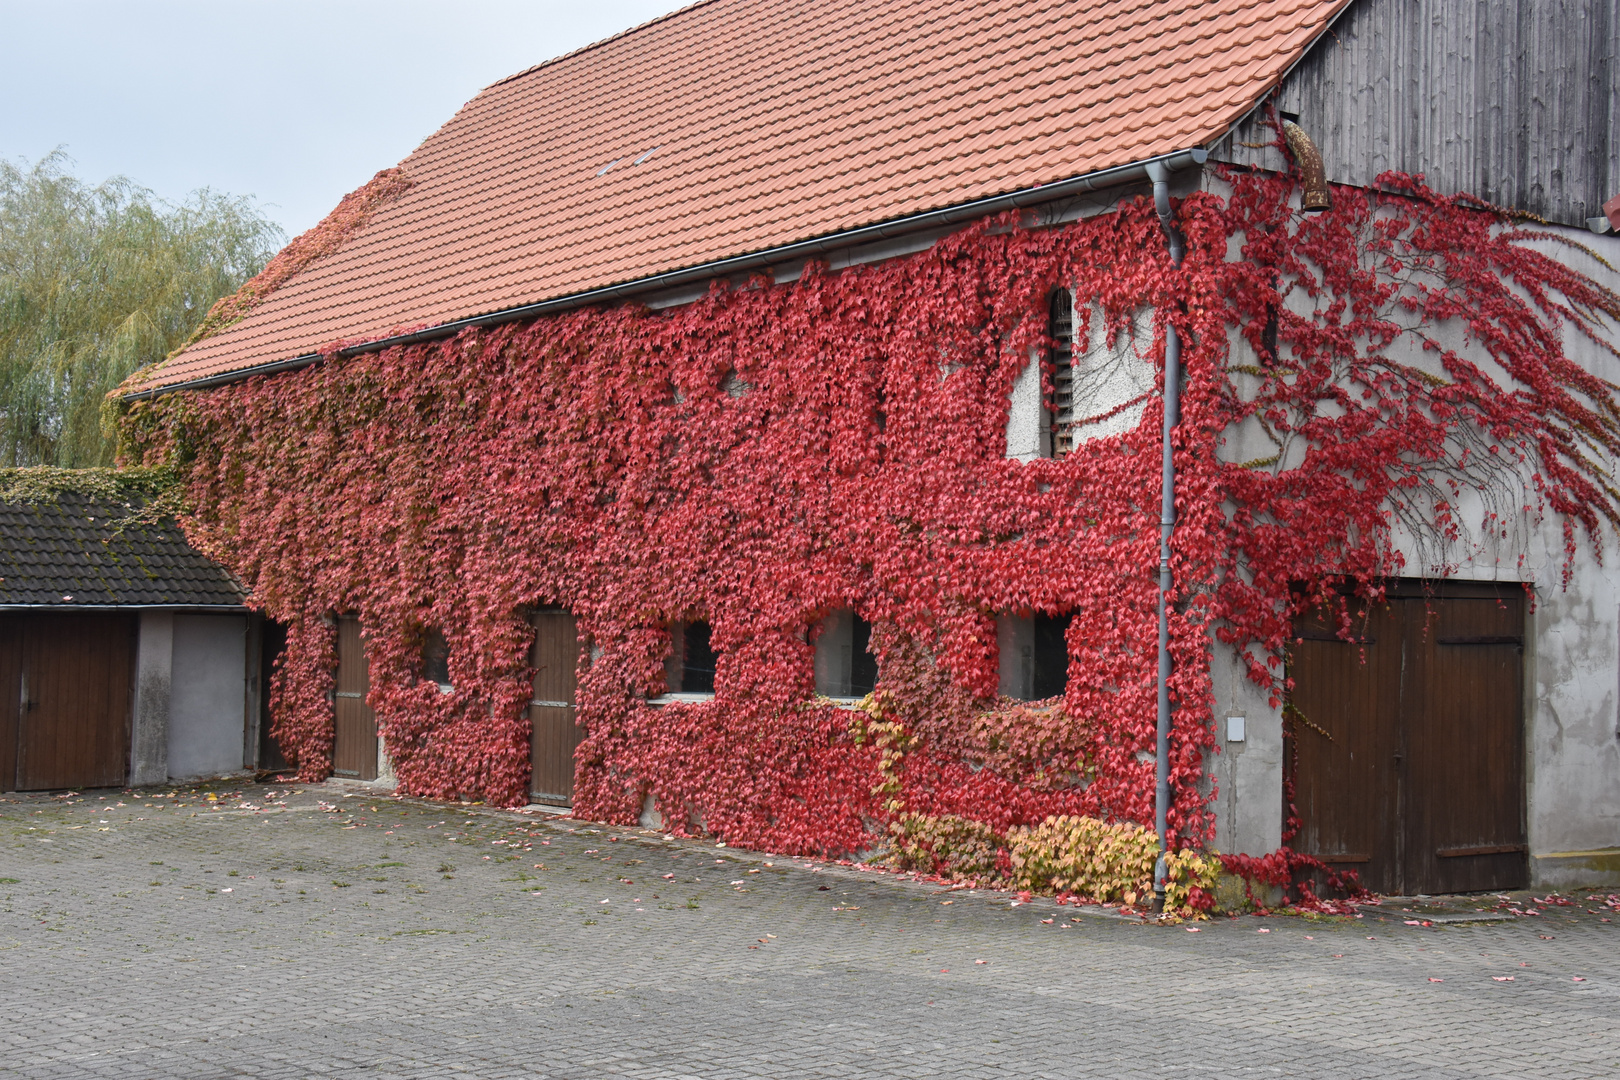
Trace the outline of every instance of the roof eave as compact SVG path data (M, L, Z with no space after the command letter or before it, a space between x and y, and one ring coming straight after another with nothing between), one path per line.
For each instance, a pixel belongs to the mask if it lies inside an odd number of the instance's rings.
M1198 146L1067 179L749 253L533 303L450 321L417 331L385 337L341 349L330 355L344 357L452 336L466 329L494 325L632 297L709 278L716 278L999 213L1050 202L1147 178L1152 166L1175 171L1208 161L1208 149ZM320 353L312 353L134 391L120 395L125 401L136 401L184 390L200 390L310 366L326 358Z
M55 612L71 613L94 612L159 611L177 613L188 613L245 614L252 610L244 604L220 604L216 605L173 603L73 603L0 603L0 613L32 613Z

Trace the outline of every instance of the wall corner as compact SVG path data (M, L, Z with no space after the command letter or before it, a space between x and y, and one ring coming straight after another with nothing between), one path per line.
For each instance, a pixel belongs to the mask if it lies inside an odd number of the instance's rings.
M168 781L168 731L171 707L174 633L174 614L166 611L143 611L139 618L136 666L135 704L131 737L129 780L131 786L162 784Z

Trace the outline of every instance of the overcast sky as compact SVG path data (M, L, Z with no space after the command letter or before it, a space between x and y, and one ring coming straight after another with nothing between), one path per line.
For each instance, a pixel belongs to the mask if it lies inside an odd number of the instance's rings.
M348 192L407 155L479 90L496 80L685 5L673 0L596 0L592 3L521 2L517 0L101 0L0 0L0 158L36 160L60 145L73 158L76 175L93 182L122 173L173 201L200 187L257 198L290 237L314 225Z

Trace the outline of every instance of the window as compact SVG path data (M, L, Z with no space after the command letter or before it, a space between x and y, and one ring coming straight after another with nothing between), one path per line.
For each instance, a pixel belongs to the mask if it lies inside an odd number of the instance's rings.
M1068 289L1057 289L1049 299L1047 332L1054 342L1047 354L1045 364L1035 362L1034 355L1012 387L1007 423L1006 456L1024 461L1040 458L1062 457L1072 447L1072 437L1069 430L1073 420L1072 384L1074 343L1073 338L1074 316L1072 295ZM1052 393L1043 393L1042 367L1050 368Z
M1266 306L1266 317L1261 333L1260 359L1263 364L1275 364L1279 357L1279 312L1277 302L1268 302ZM1279 276L1274 271L1270 276L1270 284L1273 289L1278 289L1280 282Z
M1068 672L1068 654L1066 635L1072 615L1051 616L1038 614L1032 617L998 616L997 634L1000 657L1000 691L1003 695L1021 700L1041 700L1059 696L1065 692Z
M674 624L671 628L671 652L666 662L666 692L670 694L701 694L710 695L714 694L716 659L711 643L711 630L708 622L700 620Z
M1032 699L1043 699L1061 695L1065 692L1068 672L1068 657L1066 634L1070 620L1068 616L1058 617L1037 614L1033 620L1033 644Z
M435 629L427 632L423 652L423 678L437 684L447 693L452 688L448 665L449 648L447 640L441 631Z
M1046 404L1043 455L1062 459L1073 447L1074 402L1073 393L1074 316L1072 294L1066 289L1058 289L1052 295L1049 307L1048 334L1055 342L1048 356L1052 371L1052 394Z
M820 633L816 639L815 668L817 693L831 698L860 698L872 692L878 679L877 658L870 650L871 624L852 611L846 609L832 612L822 623Z
M1029 363L1015 382L1010 396L1006 433L1006 455L1025 462L1040 457L1061 459L1086 442L1135 430L1141 421L1147 400L1155 393L1158 370L1151 357L1154 338L1154 311L1147 307L1109 319L1094 301L1086 312L1087 337L1076 339L1080 321L1073 294L1066 287L1053 291L1047 309L1047 333L1053 343L1044 360L1050 374L1050 390L1043 392L1041 364Z

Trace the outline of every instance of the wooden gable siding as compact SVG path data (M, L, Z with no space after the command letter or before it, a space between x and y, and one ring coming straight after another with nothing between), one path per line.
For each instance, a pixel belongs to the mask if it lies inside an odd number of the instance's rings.
M1295 115L1320 148L1330 181L1367 187L1385 170L1425 174L1431 186L1445 193L1463 192L1582 228L1620 188L1620 102L1616 68L1620 63L1620 13L1612 0L1356 0L1282 83L1276 108ZM1214 159L1275 169L1285 166L1281 153L1241 145L1271 140L1254 113L1214 150Z

